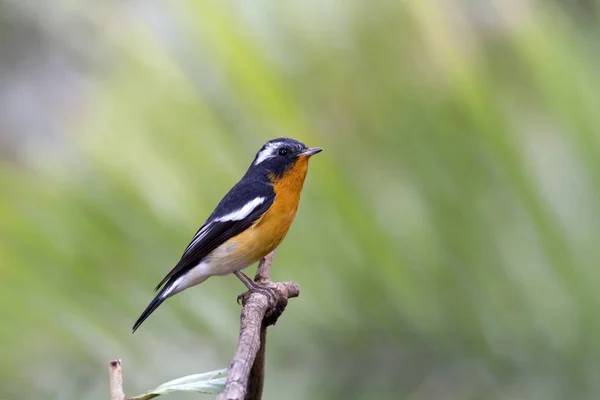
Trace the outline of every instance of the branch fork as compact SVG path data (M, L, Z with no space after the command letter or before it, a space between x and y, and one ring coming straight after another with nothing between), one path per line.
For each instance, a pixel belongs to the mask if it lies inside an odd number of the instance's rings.
M292 282L272 282L270 278L270 268L274 258L275 250L260 261L254 280L263 290L246 292L239 296L242 302L241 323L238 345L233 358L227 369L227 377L223 392L217 396L217 400L260 400L262 396L265 372L264 368L265 360L266 338L267 327L275 324L287 306L288 298L299 297L299 286ZM110 388L111 400L127 400L123 390L123 384L121 360L117 359L110 362Z
M241 296L242 300L241 324L238 345L233 358L228 367L227 378L224 391L216 398L219 400L256 400L261 399L264 381L264 369L266 342L266 330L268 326L275 324L287 305L288 299L299 296L299 286L292 282L272 282L270 278L270 268L275 255L275 250L260 261L254 281L263 287L269 288L273 295L269 296L261 292L246 292Z

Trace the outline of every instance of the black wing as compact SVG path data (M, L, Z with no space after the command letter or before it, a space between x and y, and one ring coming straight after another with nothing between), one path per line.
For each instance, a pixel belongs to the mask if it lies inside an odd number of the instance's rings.
M275 198L275 193L271 184L259 179L244 179L234 186L221 201L212 214L198 231L184 252L179 262L162 280L157 286L156 290L172 278L176 278L187 272L200 263L203 258L224 242L246 230L270 208ZM241 209L252 201L260 198L264 199L245 216L241 219L229 219L223 218Z

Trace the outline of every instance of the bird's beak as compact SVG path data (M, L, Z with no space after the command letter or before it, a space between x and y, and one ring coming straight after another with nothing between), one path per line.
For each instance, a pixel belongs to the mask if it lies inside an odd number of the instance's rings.
M299 156L306 157L310 157L316 154L321 152L324 149L317 147L313 147L315 148L309 148L307 149L303 152L299 154Z

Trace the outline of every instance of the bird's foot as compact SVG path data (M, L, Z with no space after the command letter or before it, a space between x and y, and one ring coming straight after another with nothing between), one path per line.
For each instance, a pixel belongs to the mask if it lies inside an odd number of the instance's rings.
M268 286L263 286L253 282L253 285L248 287L248 291L238 295L237 300L238 304L244 304L245 301L248 295L252 293L260 293L264 295L268 300L270 304L277 304L277 295L276 288Z

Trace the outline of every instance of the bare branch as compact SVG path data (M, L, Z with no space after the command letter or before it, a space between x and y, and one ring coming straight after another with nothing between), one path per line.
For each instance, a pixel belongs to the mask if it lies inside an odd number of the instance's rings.
M270 273L270 269L276 253L276 250L274 250L265 257L260 260L254 280L258 283L263 285L267 285L271 283Z
M260 285L253 288L253 292L247 292L240 296L242 300L241 324L238 345L233 358L228 367L226 383L223 392L216 398L220 400L260 400L263 392L266 341L267 327L276 323L279 317L285 309L289 298L297 297L299 293L299 286L292 282L270 282L270 268L274 258L275 250L260 261L254 281ZM110 362L110 388L111 400L128 400L124 394L121 359L117 359ZM148 392L138 398L150 399L163 393Z
M274 251L260 261L255 280L261 286L270 288L273 295L269 296L260 292L246 292L243 297L243 308L241 314L241 321L240 334L236 351L233 358L228 367L227 379L224 391L217 398L221 400L260 400L263 391L266 338L266 328L275 323L287 305L288 299L299 295L299 286L292 282L286 283L273 283L270 279L270 269L275 253Z
M246 400L260 400L262 397L265 375L266 345L266 339L267 327L265 323L263 322L260 333L260 346L255 358L254 364L251 370L247 388Z
M110 382L110 390L111 400L125 400L126 397L123 391L123 385L121 359L117 359L110 362L109 366Z

